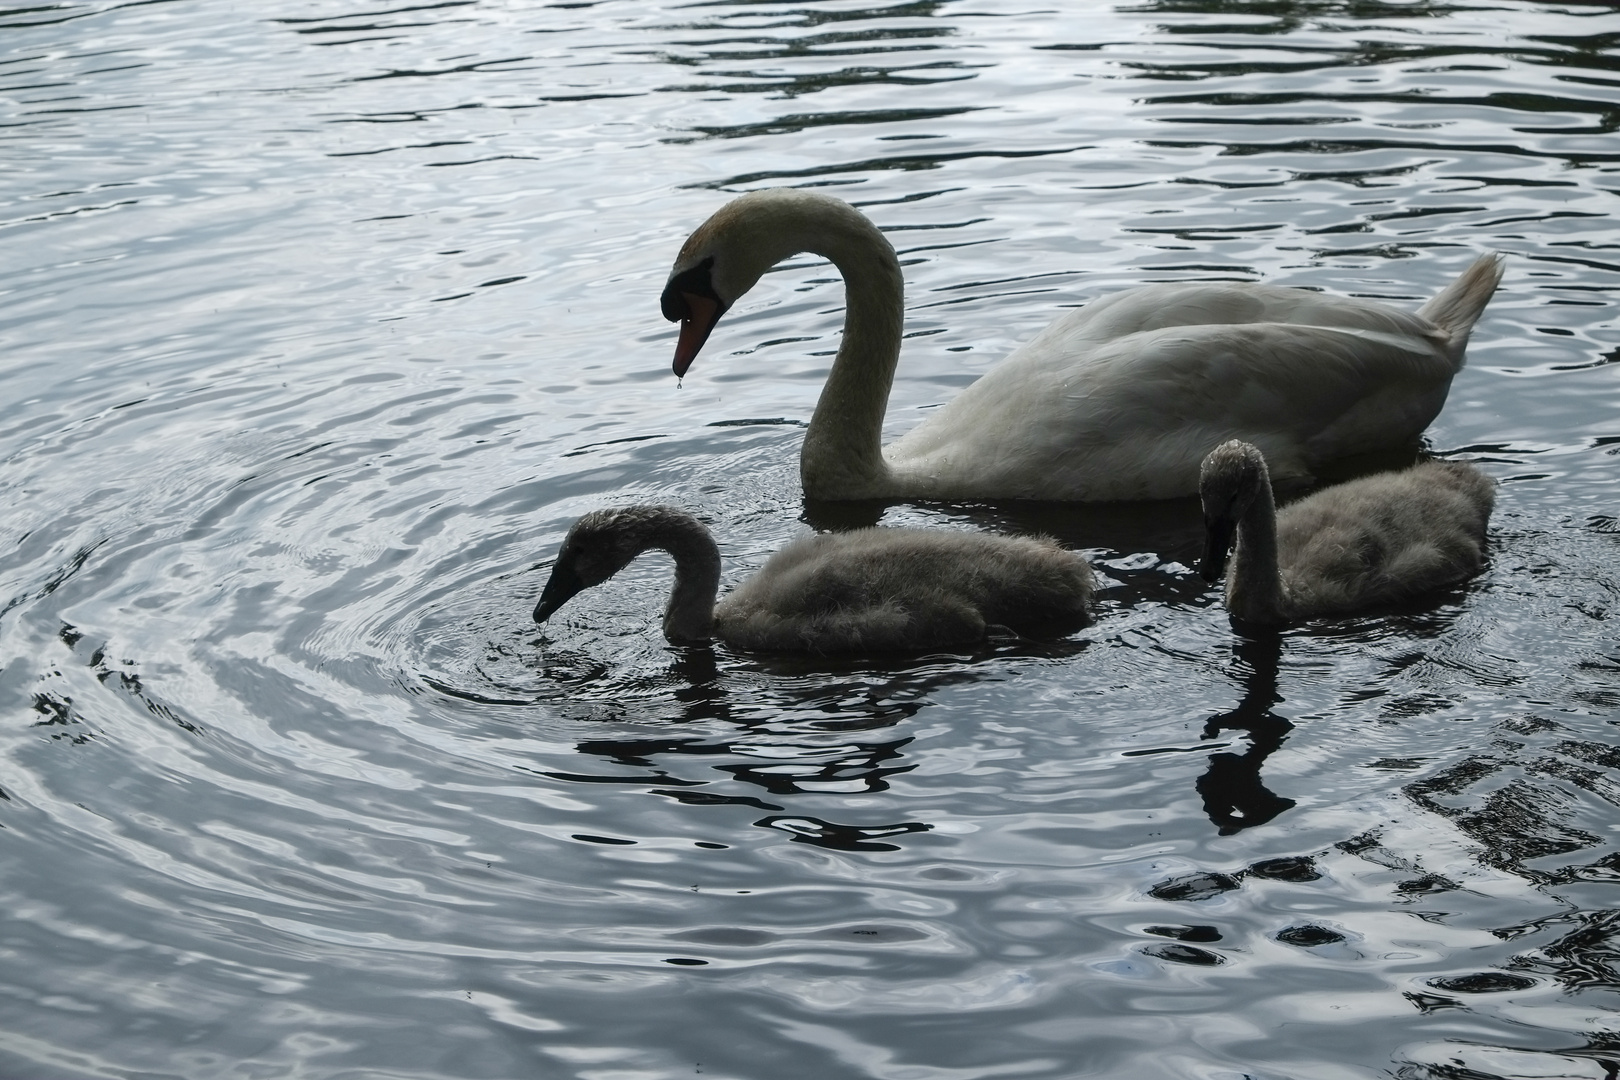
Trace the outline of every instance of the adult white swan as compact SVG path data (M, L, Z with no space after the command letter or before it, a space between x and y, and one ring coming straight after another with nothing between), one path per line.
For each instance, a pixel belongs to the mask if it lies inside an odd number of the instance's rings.
M804 537L773 555L760 570L717 603L721 556L710 532L694 515L670 506L638 505L588 512L569 530L534 612L535 622L545 622L576 593L605 581L649 548L667 551L675 560L675 581L662 625L667 639L679 643L705 642L714 636L740 648L772 651L855 654L922 651L983 641L991 625L1039 636L1066 634L1089 622L1088 604L1096 583L1087 559L1048 540L936 529L872 528Z
M805 250L831 259L846 283L846 314L842 342L806 435L800 459L804 493L813 498L1025 499L1102 501L1165 498L1197 493L1200 462L1211 446L1238 437L1262 449L1276 479L1307 480L1326 462L1411 443L1437 414L1463 361L1468 334L1501 278L1500 257L1486 254L1415 315L1377 303L1289 288L1237 283L1160 283L1112 295L1064 315L886 449L881 448L881 428L901 344L904 285L893 247L867 218L843 201L803 189L767 189L740 196L717 211L683 245L661 298L664 317L682 322L673 370L683 376L721 316L775 263Z

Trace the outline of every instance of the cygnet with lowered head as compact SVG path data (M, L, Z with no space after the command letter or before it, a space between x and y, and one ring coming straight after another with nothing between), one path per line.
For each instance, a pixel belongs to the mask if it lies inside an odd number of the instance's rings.
M1234 439L1219 446L1203 459L1200 488L1207 533L1202 576L1217 581L1236 540L1224 598L1230 615L1237 620L1272 625L1386 607L1462 581L1476 573L1483 565L1486 528L1494 501L1494 482L1472 464L1426 460L1403 470L1372 475L1325 489L1276 511L1265 458L1254 446Z
M706 527L689 512L670 506L640 505L589 512L570 529L533 615L544 623L571 597L610 578L645 550L662 549L675 559L675 582L663 622L664 635L674 643L701 643L716 637L735 647L762 651L840 654L915 652L982 642L991 627L1004 627L1023 636L1061 636L1087 624L1095 578L1085 558L1048 540L944 530L878 527L804 537L773 555L759 571L717 603L720 568L718 547Z

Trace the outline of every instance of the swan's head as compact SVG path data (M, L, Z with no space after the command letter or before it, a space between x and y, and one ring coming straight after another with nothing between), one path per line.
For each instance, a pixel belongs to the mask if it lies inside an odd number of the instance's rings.
M592 511L581 518L568 531L534 613L534 621L543 623L574 596L611 578L650 546L663 512L685 513L668 507L630 507Z
M1201 465L1200 490L1206 529L1206 545L1200 569L1205 581L1217 581L1224 571L1226 560L1235 539L1237 526L1269 479L1264 457L1256 447L1237 439L1219 445L1205 457Z
M675 262L660 301L665 319L681 323L673 367L676 376L684 375L723 314L775 264L799 252L812 251L835 259L853 243L877 244L893 260L893 252L875 226L846 202L820 193L798 189L765 189L741 195L720 208L687 239Z

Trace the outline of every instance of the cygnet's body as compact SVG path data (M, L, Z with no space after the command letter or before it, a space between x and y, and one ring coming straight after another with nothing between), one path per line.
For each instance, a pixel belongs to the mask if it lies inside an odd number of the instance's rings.
M1203 459L1200 488L1208 534L1203 569L1206 580L1216 580L1236 539L1224 600L1233 619L1270 625L1386 607L1456 583L1474 575L1483 564L1486 528L1494 501L1494 481L1466 463L1424 461L1400 471L1372 475L1323 490L1276 512L1265 459L1254 446L1235 440L1220 445Z
M1061 635L1089 623L1088 600L1096 584L1087 560L1049 540L951 531L878 527L806 537L775 553L763 568L716 604L721 560L710 532L693 515L674 507L645 505L589 512L570 529L533 616L543 623L573 595L608 579L646 549L665 549L676 560L675 583L663 623L666 638L677 643L703 642L715 637L742 649L830 654L913 652L980 642L994 625L1027 635Z

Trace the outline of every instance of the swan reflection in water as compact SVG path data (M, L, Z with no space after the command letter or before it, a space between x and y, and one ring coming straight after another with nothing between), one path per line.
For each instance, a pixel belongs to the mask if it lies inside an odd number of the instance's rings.
M1237 708L1208 718L1201 738L1214 739L1223 731L1247 731L1250 747L1242 754L1219 752L1210 756L1209 767L1196 783L1206 814L1223 836L1271 821L1294 806L1296 801L1276 795L1262 784L1259 771L1266 758L1280 747L1293 727L1290 721L1274 713L1271 707L1285 699L1277 691L1281 649L1281 636L1272 632L1238 637L1233 647L1245 693Z
M895 850L894 837L932 828L922 821L835 822L793 811L795 797L830 794L875 794L889 789L891 777L916 769L906 750L914 737L892 729L915 717L942 689L984 678L985 668L947 670L920 660L928 671L877 671L811 672L807 661L790 661L764 674L774 686L762 694L747 693L737 683L738 671L722 668L710 646L680 648L666 674L679 715L668 719L709 729L701 735L666 728L655 734L580 740L575 750L612 767L613 777L570 775L567 779L647 785L648 792L688 804L748 806L767 813L753 824L785 832L795 841L846 851ZM1247 733L1249 745L1244 752L1216 751L1195 784L1210 822L1225 836L1271 821L1297 804L1267 788L1260 777L1264 761L1283 744L1294 724L1272 710L1284 698L1278 693L1281 635L1266 633L1237 637L1233 652L1244 697L1234 709L1209 717L1201 738L1214 739L1228 731ZM748 793L712 790L714 772L753 790Z
M644 785L647 792L685 804L746 807L765 812L751 824L784 833L793 841L841 851L897 851L896 836L932 830L930 823L877 816L840 822L798 811L792 803L799 796L876 794L889 789L891 777L913 771L920 763L906 749L916 738L901 728L945 687L976 682L990 674L985 667L948 670L938 657L920 659L902 670L874 670L866 662L848 661L830 670L826 659L771 658L756 682L748 669L721 665L712 646L680 647L667 673L679 711L647 735L617 733L576 742L575 749L609 772L555 777L586 782Z

